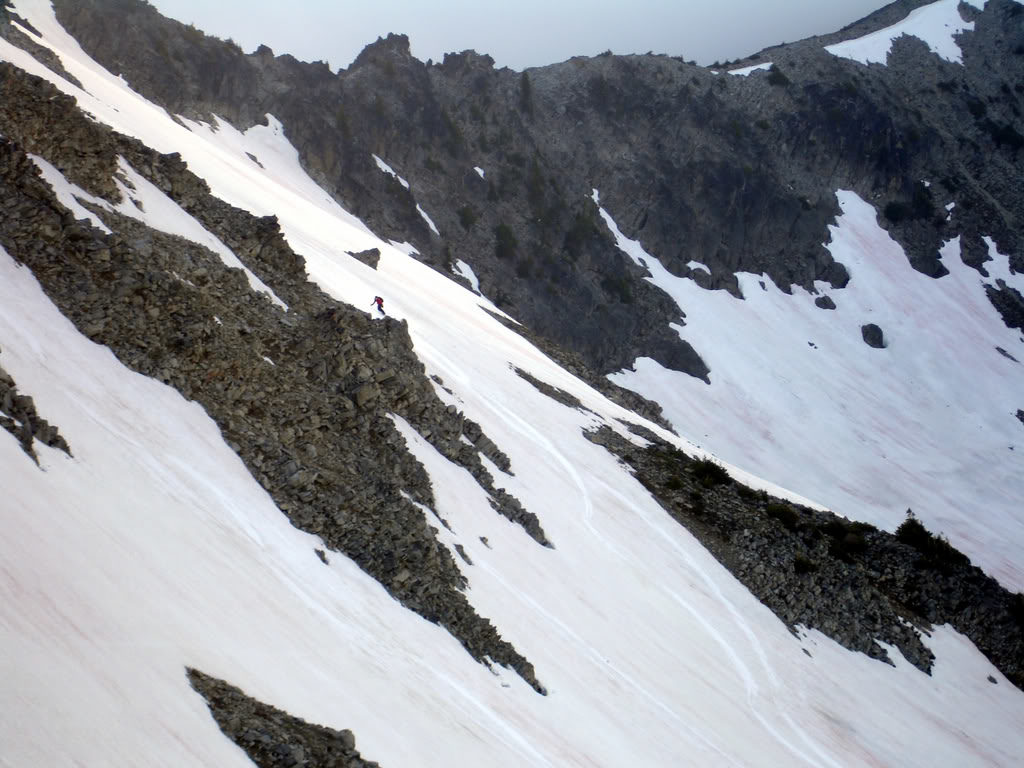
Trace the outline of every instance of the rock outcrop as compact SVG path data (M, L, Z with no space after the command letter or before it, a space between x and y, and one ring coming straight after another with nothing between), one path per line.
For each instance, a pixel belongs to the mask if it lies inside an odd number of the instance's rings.
M318 768L379 768L379 763L363 759L356 747L354 734L348 729L336 730L326 726L308 723L247 695L235 686L194 669L188 669L187 674L192 687L205 699L212 715L223 733L240 747L256 765L262 768L292 768L296 766L314 766Z
M46 446L56 448L71 456L70 448L56 426L52 425L38 414L32 397L18 392L15 381L0 365L0 427L14 436L19 442L23 451L38 464L38 458L34 444L36 440Z
M217 199L176 155L163 155L93 122L48 83L0 62L0 243L12 257L32 270L49 297L86 337L108 346L127 368L168 384L203 406L251 472L296 527L321 537L325 544L351 558L408 608L448 629L478 661L508 665L542 693L532 665L476 613L463 591L467 581L419 506L434 509L433 491L424 469L408 450L392 419L403 417L446 457L466 467L489 492L495 510L522 524L541 545L549 545L537 518L506 492L496 490L473 442L463 438L465 416L439 399L414 352L406 325L393 319L371 320L366 312L335 302L306 280L304 262L287 245L274 218L256 218ZM153 230L134 219L93 206L112 234L77 220L59 203L25 150L26 145L96 196L117 199L113 177L120 157L209 229L290 306L287 312L250 288L243 271L226 267L215 253L183 238ZM491 443L475 424L468 430L478 445Z
M878 641L897 647L908 661L928 673L934 658L921 639L931 625L948 624L971 639L998 669L1017 686L1024 689L1024 595L1010 593L943 540L928 533L908 510L908 520L893 534L832 514L795 505L740 485L720 466L709 461L694 461L645 430L650 445L642 450L605 427L589 436L627 463L668 514L693 533L711 553L796 634L800 627L817 629L845 647L885 661L889 657Z

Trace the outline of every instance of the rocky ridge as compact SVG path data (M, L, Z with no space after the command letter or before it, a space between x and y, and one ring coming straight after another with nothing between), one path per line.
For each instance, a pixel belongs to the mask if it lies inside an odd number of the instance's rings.
M821 512L773 498L734 481L722 467L710 461L695 461L646 430L640 433L649 444L642 449L606 427L587 435L625 462L671 517L692 532L751 592L797 634L800 626L817 629L843 646L883 661L889 656L878 640L898 648L903 656L922 671L929 672L934 658L921 639L931 625L949 624L969 638L1010 681L1024 690L1024 595L1010 593L942 539L929 534L908 511L908 520L893 534L826 512Z
M549 545L537 519L508 494L495 488L472 440L496 456L481 429L438 398L413 351L406 325L389 318L374 322L365 313L333 301L305 279L304 262L289 249L273 219L257 219L212 197L205 183L190 173L177 155L161 155L86 118L73 102L43 81L0 62L0 214L5 222L0 242L12 257L31 269L51 299L87 337L110 348L128 368L168 384L204 407L253 475L297 527L321 537L327 546L352 558L408 608L448 629L476 659L510 666L543 693L532 667L469 603L463 590L467 581L417 505L434 508L429 477L408 450L391 417L404 418L444 455L467 468L489 492L495 510L522 524L540 544ZM44 157L90 193L113 201L117 193L112 180L120 156L217 235L290 306L286 313L250 288L241 270L226 268L216 255L195 243L150 229L133 218L93 207L114 234L108 235L73 217L56 199L25 150Z
M296 766L314 766L318 768L379 768L378 762L364 760L356 748L354 734L348 729L336 730L326 726L311 724L248 696L235 686L194 669L187 669L188 678L193 688L204 697L212 715L223 733L240 747L256 765L262 768L292 768Z
M76 86L81 87L81 83L64 68L58 56L49 49L37 42L32 36L39 37L39 33L31 24L14 12L4 3L0 3L0 37L27 52L42 64Z

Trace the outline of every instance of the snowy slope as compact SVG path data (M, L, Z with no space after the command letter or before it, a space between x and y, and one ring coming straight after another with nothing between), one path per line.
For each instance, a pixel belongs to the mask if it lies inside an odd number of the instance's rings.
M603 212L624 250L651 270L651 280L675 299L687 317L680 334L695 346L711 369L710 386L644 358L611 379L663 404L667 418L679 429L719 456L801 492L843 515L893 530L911 507L931 530L942 532L977 565L1015 591L1024 589L1024 563L1019 556L1024 533L1019 500L1024 497L1024 434L1015 413L1024 402L1024 336L1005 325L983 290L998 279L1024 291L1024 276L1010 273L1007 258L990 245L987 279L961 261L958 241L947 242L940 256L950 275L934 280L913 270L901 249L877 223L874 209L851 192L837 193L843 213L831 231L830 252L851 273L848 287L833 292L826 283L817 287L836 301L835 311L816 308L813 296L796 286L786 295L765 276L739 274L744 300L699 288L691 279L675 278L652 256L620 234L610 214ZM888 347L874 350L863 342L860 327L868 322L882 327Z
M56 23L45 0L16 0L15 4L85 87L81 91L0 40L0 56L55 82L98 119L163 151L178 151L220 198L260 215L274 213L312 278L337 298L362 307L380 293L393 314L408 320L418 355L453 393L439 392L482 426L510 457L515 476L493 474L540 519L556 550L544 549L491 509L479 486L400 421L397 425L434 480L437 510L452 525L441 540L461 544L475 565L464 565L471 603L529 658L550 695L542 698L513 673L478 665L449 634L402 608L374 581L338 554L326 568L312 553L320 541L293 528L225 444L205 412L163 385L131 373L59 315L30 275L0 250L0 362L67 440L75 458L40 447L41 469L32 464L6 432L0 434L0 483L4 489L4 532L0 544L0 765L248 765L245 756L221 735L183 670L195 666L303 719L355 731L361 753L385 766L1014 765L1024 750L1024 698L967 640L940 626L926 641L938 658L931 678L905 663L894 648L895 669L843 649L814 631L795 638L685 531L665 514L612 456L583 437L580 430L632 416L594 392L480 310L485 301L381 241L308 179L275 119L242 135L228 126L178 125L89 60ZM137 185L146 219L159 228L190 227L154 188ZM590 412L569 409L543 396L513 372L515 365L579 398ZM372 247L382 251L377 272L344 254ZM780 314L782 299L769 283L762 298ZM768 414L754 414L752 433L773 428ZM49 168L47 178L64 195L71 187ZM859 216L858 200L845 200L848 216ZM857 279L853 246L843 259ZM689 451L691 445L648 426ZM841 221L838 232L862 230Z
M975 23L964 21L959 11L960 0L938 0L911 11L901 22L861 37L828 46L824 49L837 56L851 59L866 64L877 63L886 64L894 40L905 35L916 37L925 43L933 53L950 62L962 63L961 51L954 37L965 31L973 30ZM987 0L964 0L968 4L982 11Z

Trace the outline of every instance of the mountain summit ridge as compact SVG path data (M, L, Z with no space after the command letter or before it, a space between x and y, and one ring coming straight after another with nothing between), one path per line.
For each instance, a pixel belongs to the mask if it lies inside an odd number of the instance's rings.
M116 26L104 12L109 0L57 1L58 16L96 59L171 112L200 117L216 113L244 130L272 113L282 122L308 173L376 231L415 246L422 259L441 268L468 258L486 293L541 334L582 355L599 372L619 371L643 354L703 378L706 374L696 351L664 327L679 318L677 307L646 287L599 226L587 199L597 186L628 235L639 239L675 273L736 292L735 271L766 272L784 291L793 283L813 291L816 280L841 289L848 276L822 246L836 209L834 189L853 189L892 215L881 219L925 274L942 274L934 255L942 239L963 233L966 257L979 265L986 257L981 234L991 236L1019 271L1024 271L1024 252L1015 233L1023 205L1012 184L1019 93L998 91L1022 65L1001 22L1020 25L1013 0L994 0L983 13L966 3L962 12L977 16L965 66L939 61L912 38L901 38L887 67L867 68L825 52L822 37L772 50L774 72L729 78L666 56L598 56L515 73L469 51L429 66L415 59L397 34L368 45L349 69L332 74L321 64L303 64L288 56L248 55L158 14L135 0L119 0ZM871 30L920 3L895 3L849 30ZM381 156L410 181L409 189L393 188L369 158ZM174 54L169 45L196 44L210 60ZM997 83L985 73L992 59L1002 63L1004 82ZM951 201L961 203L952 222L946 222L941 208ZM433 234L416 207L429 211L441 234ZM710 268L710 279L686 265L694 261ZM922 191L920 178L936 179L936 187ZM487 169L480 179L471 166Z

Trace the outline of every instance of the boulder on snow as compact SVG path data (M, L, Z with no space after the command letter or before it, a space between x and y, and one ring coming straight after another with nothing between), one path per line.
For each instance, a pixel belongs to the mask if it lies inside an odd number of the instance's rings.
M874 348L883 348L886 346L881 328L875 324L866 324L861 327L862 337L865 343Z

